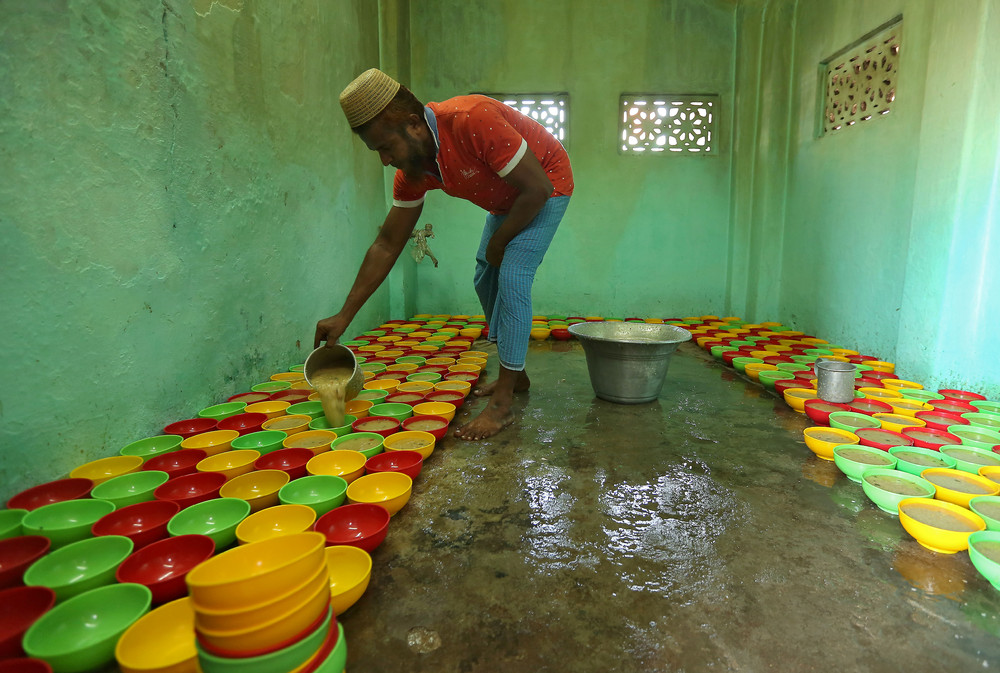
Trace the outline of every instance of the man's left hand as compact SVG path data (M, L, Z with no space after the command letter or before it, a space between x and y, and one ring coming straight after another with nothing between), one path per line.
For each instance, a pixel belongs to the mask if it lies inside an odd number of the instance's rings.
M503 260L506 244L499 242L495 236L489 241L486 250L486 259L489 264L498 268L500 267Z

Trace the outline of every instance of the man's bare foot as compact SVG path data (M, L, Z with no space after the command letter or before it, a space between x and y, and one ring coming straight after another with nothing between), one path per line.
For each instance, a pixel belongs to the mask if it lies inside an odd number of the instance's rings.
M490 404L475 419L455 430L454 435L462 439L475 441L491 437L514 422L515 417L508 407Z
M517 378L512 392L526 392L530 387L530 379L524 370L517 372ZM496 388L499 382L499 378L490 382L474 388L472 392L476 396L482 397L492 395Z

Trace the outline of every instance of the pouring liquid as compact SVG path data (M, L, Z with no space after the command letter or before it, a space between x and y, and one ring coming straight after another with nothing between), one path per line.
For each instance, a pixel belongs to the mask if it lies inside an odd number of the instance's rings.
M353 373L349 367L331 367L319 370L310 377L312 386L319 395L326 420L333 428L343 425L345 418L345 407L346 387Z

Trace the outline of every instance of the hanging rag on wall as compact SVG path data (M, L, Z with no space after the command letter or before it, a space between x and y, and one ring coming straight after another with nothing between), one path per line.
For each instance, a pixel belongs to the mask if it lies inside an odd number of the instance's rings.
M433 225L427 222L422 230L417 230L412 233L410 237L413 243L413 247L410 252L417 263L421 262L425 255L431 259L436 268L438 265L438 261L434 256L429 247L427 241L428 238L434 238Z

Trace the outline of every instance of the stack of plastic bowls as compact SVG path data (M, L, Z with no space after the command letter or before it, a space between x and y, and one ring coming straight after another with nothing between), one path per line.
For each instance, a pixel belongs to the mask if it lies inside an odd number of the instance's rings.
M237 547L205 561L187 575L187 583L194 615L196 643L199 661L204 671L247 670L248 661L264 657L281 660L281 669L288 672L322 655L325 660L333 648L323 655L324 646L337 642L339 632L331 608L330 578L325 555L326 538L323 534L311 531L271 538Z

